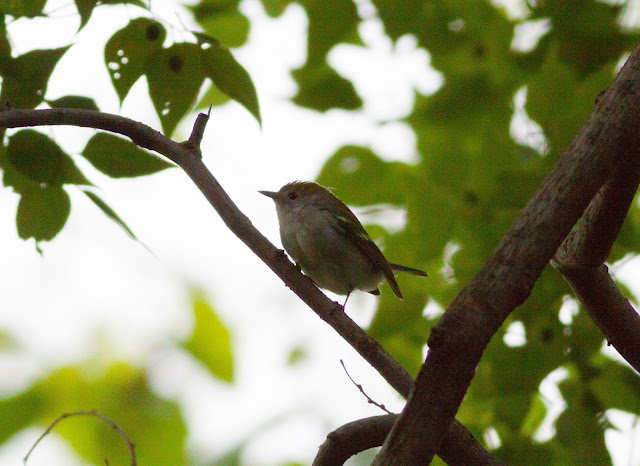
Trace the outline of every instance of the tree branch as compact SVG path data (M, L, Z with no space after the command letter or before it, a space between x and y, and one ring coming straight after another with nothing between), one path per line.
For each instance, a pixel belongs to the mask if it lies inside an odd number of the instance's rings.
M640 373L640 316L623 295L609 274L605 261L615 240L619 233L640 182L640 159L633 159L623 164L592 200L580 223L574 227L554 256L553 265L560 272L571 287L584 308L606 338L635 369Z
M362 419L348 423L331 432L321 446L312 466L336 466L344 464L350 457L368 449L381 446L399 416L398 414L388 414ZM460 422L453 422L438 454L447 464L467 464L496 466L502 464L499 460L482 447L466 428ZM456 439L450 442L449 439Z
M59 108L42 110L6 109L0 112L0 127L10 128L51 125L69 125L101 129L127 136L137 145L160 153L179 165L193 181L217 212L230 230L254 252L271 270L323 320L327 323L359 353L369 364L375 368L390 385L404 397L408 397L413 381L406 369L390 356L379 343L365 332L343 312L342 307L328 298L288 260L284 252L273 245L254 227L249 219L241 212L202 162L199 149L191 144L178 143L143 124L121 116L88 110ZM465 447L468 443L464 438L455 436L465 429L461 424L446 439L454 451ZM192 131L193 139L203 134L200 129ZM478 443L474 440L478 449L489 455Z
M596 193L615 170L616 164L639 156L640 146L640 46L633 52L611 86L605 91L595 110L536 193L519 215L486 264L466 288L462 290L430 333L428 356L419 373L404 411L375 460L375 465L406 464L428 464L440 446L467 390L486 346L509 314L528 297L537 278Z
M329 433L326 440L320 447L318 452L311 466L336 466L341 465L352 456L368 449L381 446L399 415L395 414L386 414L362 419L348 423Z
M113 421L102 414L94 410L89 411L79 411L64 413L51 423L36 441L22 461L26 464L30 456L33 452L38 444L49 434L58 423L72 416L79 416L81 415L95 417L111 427L116 432L120 435L125 442L130 455L131 462L131 466L136 466L137 462L135 452L135 446L126 433L120 426Z
M40 126L67 125L100 129L119 134L129 137L136 145L160 153L175 163L181 165L185 159L193 155L193 151L183 145L166 137L161 133L140 122L121 116L92 110L65 108L55 108L42 110L22 109L0 109L0 127L9 128Z

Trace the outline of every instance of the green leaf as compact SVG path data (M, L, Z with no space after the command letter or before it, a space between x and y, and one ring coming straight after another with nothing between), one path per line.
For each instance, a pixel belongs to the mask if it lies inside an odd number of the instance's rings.
M50 75L59 60L69 47L63 47L58 49L36 50L28 52L12 60L11 73L4 73L4 78L0 100L4 104L8 103L15 108L34 108L44 100Z
M567 405L567 409L560 415L556 422L557 433L556 439L566 446L572 457L572 462L564 464L611 464L611 458L606 448L605 441L605 432L606 424L600 421L603 413L602 406L589 390L587 385L575 378L571 378L562 382L558 386Z
M413 341L406 337L400 334L389 335L383 338L379 338L379 341L390 354L397 361L415 378L423 362L422 353L422 346L421 342Z
M18 206L16 220L18 234L21 239L35 238L36 242L52 240L63 228L69 215L71 206L69 197L62 187L58 186L35 188L22 192Z
M81 19L80 24L78 30L82 29L86 25L89 20L92 13L95 7L99 0L75 0L76 7Z
M292 366L296 365L308 358L308 349L303 346L296 346L290 350L287 359L287 365Z
M617 409L632 413L636 413L640 412L640 378L636 372L628 366L613 361L599 354L600 363L598 368L597 375L589 384L594 393L603 405L605 409Z
M17 18L22 17L27 17L31 18L37 16L42 16L42 11L48 0L11 0L9 1L4 1L0 7L3 13Z
M335 70L325 63L312 67L306 65L292 72L293 77L299 85L299 91L293 100L297 105L314 109L320 111L324 111L334 108L340 108L348 110L354 110L362 107L362 101L357 94L353 85L350 81L340 76Z
M350 0L325 0L321 2L314 0L303 0L302 3L307 13L309 19L308 42L308 51L307 66L314 67L325 62L326 54L338 43L346 43L361 44L357 31L360 20L355 3Z
M150 60L162 46L166 36L166 30L163 25L156 21L146 18L138 18L129 22L129 24L114 34L105 45L104 57L106 66L121 103L137 80L146 72Z
M328 0L324 2L318 2L314 0L306 0L302 2L309 18L307 62L304 66L291 72L299 87L298 95L292 100L298 105L322 111L335 107L349 110L353 110L361 107L362 103L351 82L343 78L332 68L326 63L326 57L329 51L336 45L340 43L361 44L357 30L360 21L355 3L350 0Z
M547 442L542 444L534 441L530 438L517 435L502 440L502 444L498 450L494 452L500 461L505 464L526 466L534 464L539 466L544 465L571 464L566 457L560 456L562 452L558 447L557 442Z
M330 157L323 167L317 179L320 184L331 187L343 202L352 205L369 205L383 203L401 205L405 203L405 196L402 188L398 189L399 183L404 182L405 187L408 180L408 171L406 165L401 163L389 163L385 162L371 150L363 147L347 145L340 148ZM371 179L376 179L377 183L371 183Z
M194 104L205 77L202 69L200 48L197 44L185 43L176 43L167 49L163 49L157 52L149 63L147 74L150 95L156 111L159 117L165 134L170 136L181 119L191 108Z
M75 95L67 95L55 100L48 100L46 101L49 106L53 108L78 108L83 109L94 110L98 111L99 109L97 105L93 99L88 97Z
M540 394L536 393L531 403L529 411L522 424L522 433L528 437L532 437L540 427L547 415L547 408Z
M379 17L382 21L386 32L392 40L396 40L410 31L414 32L419 30L423 22L430 18L426 15L415 14L425 7L423 0L407 0L400 2L393 0L371 0L376 9Z
M211 78L216 87L226 95L242 104L256 119L261 125L261 119L258 100L255 88L248 73L235 59L229 50L214 42L209 42L207 47L202 46L202 61L205 74Z
M219 42L230 48L234 48L242 46L247 40L249 29L249 20L238 10L239 0L205 0L192 7L192 11L196 20L206 32L209 35L216 38Z
M0 75L4 75L10 73L13 68L14 63L11 54L11 45L8 39L5 21L5 16L0 12Z
M38 131L28 129L19 131L10 137L7 152L7 159L20 176L14 177L10 171L5 173L5 185L12 185L19 193L24 183L23 177L37 184L48 186L67 184L80 184L89 185L90 183L76 166L71 157L67 154L51 139Z
M110 5L125 4L137 6L146 10L149 10L149 1L141 0L100 0L101 5Z
M204 94L196 106L196 110L207 109L211 106L219 106L224 104L230 101L231 99L217 88L212 82L210 87Z
M200 295L196 293L193 297L193 311L195 323L193 331L188 341L182 343L182 347L203 364L214 377L229 383L233 382L233 358L230 333L208 302Z
M116 213L103 199L93 192L85 190L81 190L96 206L102 210L104 214L116 223L133 239L137 241L137 238L133 232L128 226Z
M606 64L618 60L625 51L633 48L637 43L637 34L631 34L620 27L620 16L622 4L593 1L587 2L541 2L534 11L535 17L544 17L550 19L553 27L549 34L555 45L562 61L583 77Z
M87 143L82 154L94 167L103 173L114 178L142 176L152 174L168 168L174 167L174 165L137 146L131 141L115 135L101 132L93 136Z
M293 0L262 0L263 6L267 14L271 17L278 17L284 12L286 8L289 4L293 3Z

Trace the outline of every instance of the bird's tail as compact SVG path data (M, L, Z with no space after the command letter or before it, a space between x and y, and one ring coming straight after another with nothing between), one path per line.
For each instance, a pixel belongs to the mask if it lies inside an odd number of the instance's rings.
M408 273L413 275L426 277L427 273L421 270L393 263L390 263L392 269L395 273L400 272Z

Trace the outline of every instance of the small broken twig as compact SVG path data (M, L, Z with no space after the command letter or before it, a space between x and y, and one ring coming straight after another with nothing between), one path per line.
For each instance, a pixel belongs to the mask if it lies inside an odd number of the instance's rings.
M29 457L41 440L49 434L58 423L67 418L72 416L83 415L95 417L108 425L121 436L126 443L131 457L131 466L136 466L137 464L134 445L126 434L115 422L95 410L86 411L82 410L68 413L64 413L51 423L36 441L22 461L26 464ZM105 458L105 464L108 464L107 460Z

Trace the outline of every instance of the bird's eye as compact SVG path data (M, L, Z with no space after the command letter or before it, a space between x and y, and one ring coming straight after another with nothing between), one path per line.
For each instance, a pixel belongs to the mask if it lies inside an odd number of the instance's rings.
M298 197L298 193L294 191L295 192L291 192L288 194L288 198L291 200L295 200Z

